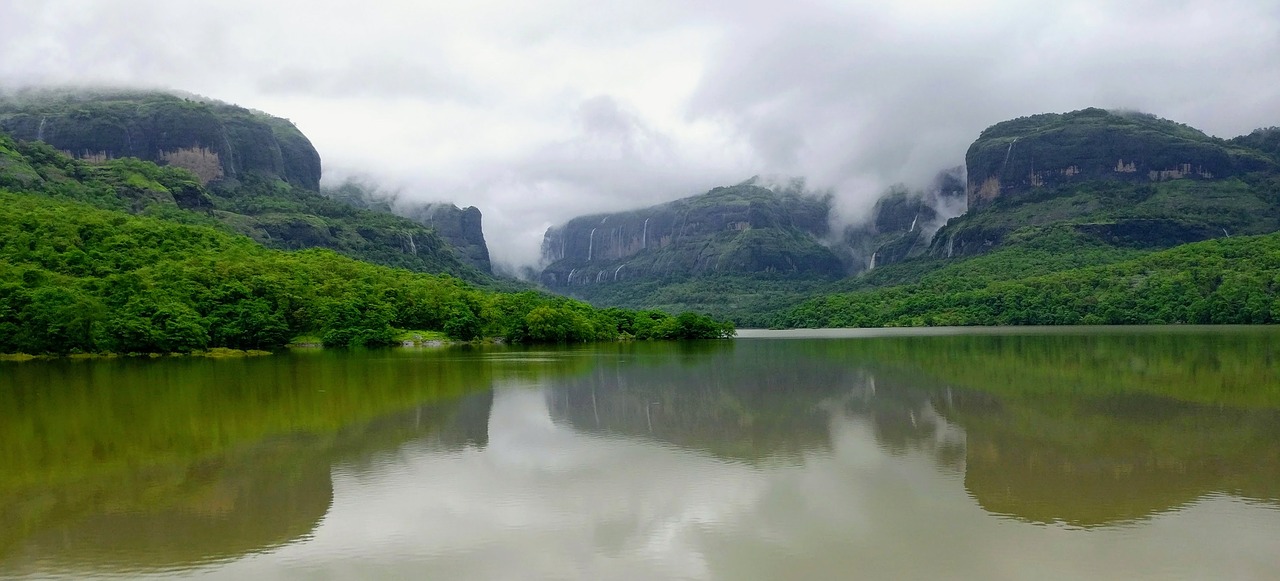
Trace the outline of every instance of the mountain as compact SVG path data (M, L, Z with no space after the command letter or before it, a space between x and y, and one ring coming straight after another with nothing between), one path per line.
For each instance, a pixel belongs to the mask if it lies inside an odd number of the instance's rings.
M971 255L989 251L1017 232L1055 224L1070 224L1082 233L1118 245L1156 249L1220 236L1265 233L1280 229L1280 203L1275 194L1275 176L1280 165L1276 155L1279 140L1274 129L1228 141L1211 137L1196 129L1147 114L1087 109L1064 114L1042 114L999 123L983 131L966 153L968 212L942 229L934 239L930 253L942 257Z
M279 249L327 248L363 261L422 272L454 274L475 283L495 284L488 272L468 263L432 228L402 217L355 207L326 197L317 190L321 175L320 158L306 137L287 120L202 98L155 92L117 91L45 91L25 91L0 101L0 127L14 132L16 140L0 135L0 186L90 203L102 208L178 218L189 223L215 225L250 237L266 246Z
M483 231L481 210L473 206L462 208L450 203L426 203L407 200L393 193L382 192L375 185L351 179L334 188L323 188L320 192L329 197L360 208L402 216L432 229L454 248L461 259L485 273L492 273L492 266Z
M291 122L256 111L191 95L136 91L87 91L27 90L0 102L0 130L22 141L42 141L77 158L102 160L129 157L190 169L206 185L213 180L236 180L248 173L280 179L292 185L312 190L318 189L321 173L321 158L309 140Z
M895 186L877 200L867 222L846 227L843 234L843 246L837 249L842 253L851 273L858 273L920 256L927 252L934 234L948 219L961 214L965 208L965 194L964 167L956 167L938 173L929 188L913 191L901 186Z
M797 190L772 191L750 180L736 186L716 188L704 194L634 211L578 217L545 233L542 252L546 265L539 281L552 290L572 292L607 283L682 279L719 275L760 275L770 277L838 278L844 274L844 267L835 253L821 242L829 233L830 199L805 195Z

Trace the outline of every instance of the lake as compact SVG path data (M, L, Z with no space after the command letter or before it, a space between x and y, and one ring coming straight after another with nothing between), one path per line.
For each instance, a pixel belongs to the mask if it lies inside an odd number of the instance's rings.
M163 358L0 362L0 578L392 579L1280 579L1280 329L1239 327L1114 328L743 331L736 340L686 343L629 343L555 348L487 347L350 352L302 351L245 359Z

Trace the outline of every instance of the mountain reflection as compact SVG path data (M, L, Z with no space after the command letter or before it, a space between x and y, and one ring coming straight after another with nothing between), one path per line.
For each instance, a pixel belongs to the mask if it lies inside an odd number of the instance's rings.
M1274 406L1206 404L1197 384L1240 403L1259 399L1242 378L1269 376L1241 359L1182 341L1137 343L1122 339L936 337L869 341L751 340L686 344L625 344L537 351L514 349L445 351L427 354L330 354L248 362L129 362L23 368L19 381L0 386L0 493L0 576L63 573L79 576L153 574L220 578L429 576L448 578L742 578L817 577L854 569L867 576L1028 577L1057 557L1053 545L1098 558L1072 560L1064 576L1117 576L1139 572L1137 555L1176 560L1188 568L1280 531L1280 495L1280 415ZM1230 534L1237 521L1170 521L1128 538L1130 526L1207 507L1262 530L1242 540ZM1179 543L1204 551L1171 557L1156 550ZM1267 347L1239 346L1266 366ZM1252 552L1236 557L1271 573ZM1175 384L1167 398L1149 378ZM38 394L29 386L57 384L62 388ZM1103 536L1061 537L1084 528ZM1017 560L997 549L1021 545ZM1126 358L1108 354L1109 347L1131 349ZM1195 373L1179 381L1183 359ZM928 546L929 560L908 555ZM1106 383L1111 368L1124 384ZM1178 358L1158 352L1176 344ZM1065 364L1073 356L1090 367Z

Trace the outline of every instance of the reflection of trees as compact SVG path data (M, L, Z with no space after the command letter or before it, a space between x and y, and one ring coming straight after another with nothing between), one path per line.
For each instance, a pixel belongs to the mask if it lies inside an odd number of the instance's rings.
M149 362L55 362L15 368L25 374L0 392L0 459L6 468L0 476L0 560L21 568L21 561L39 558L41 567L109 566L141 569L191 566L199 562L242 555L292 541L309 533L325 514L331 501L330 466L336 461L361 460L424 437L445 448L486 444L490 391L461 396L489 385L489 365L478 359L444 366L423 357L368 358L356 355L320 354L308 357L219 362L184 360ZM31 387L57 385L61 391L34 397Z

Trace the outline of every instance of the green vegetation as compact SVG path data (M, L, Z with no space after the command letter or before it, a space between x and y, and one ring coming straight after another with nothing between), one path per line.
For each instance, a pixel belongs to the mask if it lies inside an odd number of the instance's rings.
M151 92L35 91L0 101L0 131L8 131L15 139L0 133L0 187L85 202L100 207L198 224L217 225L277 249L328 248L359 260L423 272L448 273L494 289L517 290L529 287L510 281L501 281L465 262L432 228L390 214L359 208L318 193L321 160L309 141L287 120L206 99Z
M1191 244L1105 265L1037 273L1035 269L1063 261L1024 261L1028 254L1016 248L987 256L985 260L964 262L921 278L919 282L866 292L835 294L813 299L781 315L775 324L788 327L868 327L891 326L1229 323L1264 324L1280 321L1280 233L1260 236L1226 238ZM1084 256L1095 253L1110 261L1119 257L1123 251L1083 247ZM1058 256L1069 257L1071 251L1064 250Z
M215 347L269 349L283 346L295 335L312 333L331 346L374 346L394 344L402 329L438 330L459 341L490 337L515 342L578 342L626 338L649 339L722 337L732 335L733 327L690 312L676 317L654 311L599 310L581 302L534 292L498 293L477 289L452 276L424 274L366 264L321 249L289 253L265 249L249 239L212 228L95 209L84 204L55 201L40 195L0 193L0 352L53 353L102 352L187 352Z

